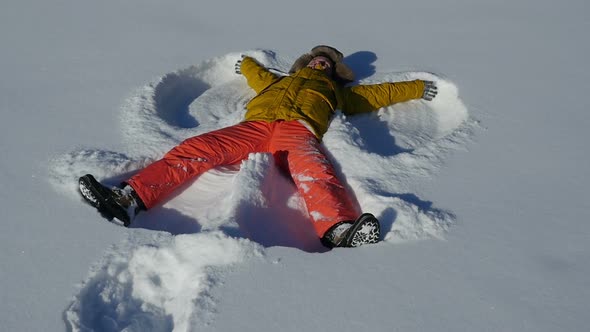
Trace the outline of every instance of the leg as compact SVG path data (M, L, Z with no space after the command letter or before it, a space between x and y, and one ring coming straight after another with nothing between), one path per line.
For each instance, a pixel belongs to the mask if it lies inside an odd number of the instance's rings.
M126 182L133 188L144 204L147 209L152 207L164 199L183 183L217 166L234 164L246 158L249 153L262 151L266 146L269 133L269 124L262 122L245 122L236 125L187 139L167 153L163 158L149 165L131 178Z
M320 239L328 229L339 222L347 220L355 220L359 214L352 203L349 193L338 178L332 164L323 152L319 140L307 128L297 121L288 121L278 125L271 144L271 152L276 155L286 156L286 165L304 201L317 233Z

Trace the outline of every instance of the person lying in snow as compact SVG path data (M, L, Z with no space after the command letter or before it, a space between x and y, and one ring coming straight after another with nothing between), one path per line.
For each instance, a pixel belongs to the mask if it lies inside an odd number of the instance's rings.
M320 45L298 58L286 76L276 75L250 57L244 56L236 64L236 73L244 75L250 87L255 90L256 96L249 101L243 122L225 128L189 138L168 152L162 159L152 163L123 183L122 188L108 188L100 184L92 175L88 174L80 178L80 190L85 199L110 219L116 218L128 227L139 211L148 210L164 200L182 184L217 166L235 164L247 158L250 153L271 153L279 167L290 175L306 205L309 217L321 242L328 247L354 247L364 244L379 242L380 228L378 220L370 213L360 214L352 203L353 199L337 175L332 164L322 149L321 140L328 129L331 118L337 109L348 115L370 112L392 104L422 98L430 101L437 95L437 88L433 82L418 80L403 82L348 86L354 79L354 73L343 61L343 54L333 47Z

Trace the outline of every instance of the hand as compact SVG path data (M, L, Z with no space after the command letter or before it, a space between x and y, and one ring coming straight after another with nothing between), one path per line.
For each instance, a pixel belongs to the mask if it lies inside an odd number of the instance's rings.
M430 101L434 98L435 98L438 93L438 90L436 84L432 81L423 81L425 85L424 90L422 95L422 99L424 99L428 101Z
M242 74L241 69L241 67L243 59L247 56L242 54L240 59L236 62L235 67L235 73L240 75Z

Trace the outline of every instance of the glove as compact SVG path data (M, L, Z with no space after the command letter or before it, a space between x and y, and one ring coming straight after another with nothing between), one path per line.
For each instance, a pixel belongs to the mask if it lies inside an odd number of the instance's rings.
M435 98L438 92L438 90L436 84L432 81L423 81L425 85L423 93L421 98L430 101L434 98Z
M247 56L242 54L240 59L236 62L235 67L235 73L240 75L242 74L241 69L241 67L243 59Z

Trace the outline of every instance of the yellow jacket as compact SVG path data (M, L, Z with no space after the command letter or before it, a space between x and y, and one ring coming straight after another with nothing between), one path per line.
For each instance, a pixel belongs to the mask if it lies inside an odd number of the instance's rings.
M424 88L424 82L420 80L413 81L344 87L338 84L322 71L306 67L288 76L279 76L274 74L250 57L245 57L242 62L241 71L246 78L249 85L258 94L246 105L245 121L261 121L270 122L278 120L303 120L311 126L316 136L321 139L327 130L331 117L337 108L345 114L349 115L370 112L395 103L421 98Z

